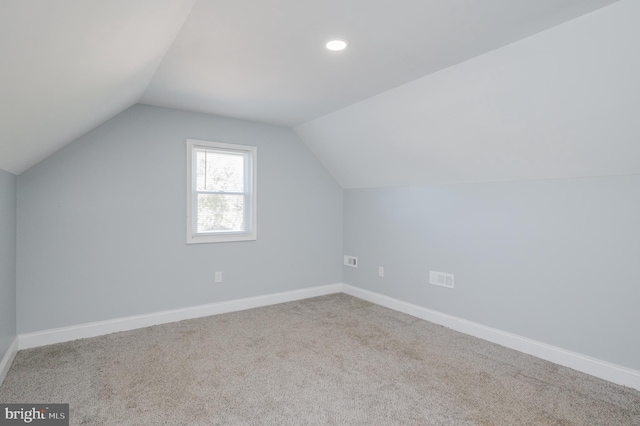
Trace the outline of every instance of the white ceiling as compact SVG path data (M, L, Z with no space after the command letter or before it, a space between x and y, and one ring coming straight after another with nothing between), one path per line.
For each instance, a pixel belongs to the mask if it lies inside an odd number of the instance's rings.
M640 49L636 48L640 37L640 1L626 0L528 38L411 82L299 126L295 130L344 188L399 186L487 181L498 181L640 174Z
M611 0L307 0L0 0L0 168L18 174L133 104L140 102L285 125L298 126L298 132L344 186L365 186L375 181L364 167L353 180L344 172L360 160L356 157L335 158L337 122L320 118L334 111L338 120L353 120L354 124L345 127L353 137L339 139L339 144L349 143L352 151L363 145L362 137L391 131L388 123L382 127L348 112L351 105L391 89L406 91L404 84L415 80L436 90L436 83L422 83L422 77L493 50L615 2ZM325 50L323 43L334 36L349 40L349 50L334 54ZM379 138L369 142L379 145L378 156L398 141ZM414 179L408 175L401 179L393 178L398 171L390 167L386 183ZM434 99L448 104L446 90ZM397 101L409 108L416 98ZM445 79L442 84L457 84L465 80ZM464 158L463 150L448 154ZM465 114L477 114L481 110L469 109ZM366 102L386 99L383 94Z
M161 60L177 35L195 0L0 0L0 168L18 174L130 106L138 102Z
M599 0L325 0L318 1L270 0L200 1L195 5L183 28L158 69L142 98L143 103L205 112L291 126L295 126L425 75L502 46L612 2ZM348 51L337 53L326 50L324 44L332 38L346 39L350 44Z

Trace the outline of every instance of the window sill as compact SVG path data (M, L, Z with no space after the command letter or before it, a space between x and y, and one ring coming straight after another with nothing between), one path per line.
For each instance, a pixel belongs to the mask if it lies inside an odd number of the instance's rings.
M257 235L253 234L229 234L227 235L208 235L188 236L186 243L189 244L214 243L228 242L251 241L257 240Z

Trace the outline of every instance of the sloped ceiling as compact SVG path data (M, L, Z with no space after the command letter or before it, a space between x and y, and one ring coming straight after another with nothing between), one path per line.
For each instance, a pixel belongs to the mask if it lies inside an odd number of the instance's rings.
M162 59L174 40L195 0L176 1L171 0L0 0L0 168L18 174L105 121L137 102Z
M315 0L257 0L211 1L199 0L142 97L142 103L206 112L289 126L296 126L407 82L502 46L612 2L599 0ZM333 38L346 39L350 44L348 51L333 53L324 48L325 42Z
M405 186L441 183L518 180L640 174L640 50L635 47L640 37L640 1L629 0L613 5L502 48L424 77L299 126L295 130L345 188Z
M480 93L464 86L475 80L474 68L464 61L495 50L511 52L509 44L608 5L615 0L349 0L271 0L1 0L0 9L0 167L17 175L68 143L137 102L292 126L345 187L457 180L483 180L495 161L510 161L502 143L480 145L466 133L459 136L453 146L437 135L449 133L450 128L425 126L425 114L444 108L459 112L456 127L510 127L509 119L519 120L530 111L516 95L517 109L506 107L508 98L495 102L504 115L486 113ZM500 60L482 69L477 81L507 98L511 87L526 84L513 69L511 86L495 76L482 76L495 71ZM466 158L477 151L484 152L485 167L463 176L450 176L451 168L467 169ZM520 56L540 53L528 50L524 48L505 57L506 68L532 65ZM349 50L334 54L323 49L324 42L336 36L350 41ZM428 158L445 144L448 148L438 157L450 165L420 162L419 155ZM384 157L394 161L412 160L417 165L402 167L380 161ZM417 148L416 139L435 146L436 151ZM638 16L633 0L626 0L620 3ZM602 50L607 50L596 37L587 38ZM362 161L362 145L373 148ZM554 59L563 52L556 50L543 60ZM467 95L477 108L463 106ZM432 174L416 173L416 169L432 168ZM388 152L395 150L406 154L389 158ZM562 70L558 82L570 77ZM404 135L394 131L411 126ZM553 40L539 46L553 48ZM370 109L381 109L379 114L370 115ZM563 163L570 155L564 155L556 162ZM543 80L533 87L544 89ZM481 140L492 138L489 131ZM607 44L617 39L606 37Z

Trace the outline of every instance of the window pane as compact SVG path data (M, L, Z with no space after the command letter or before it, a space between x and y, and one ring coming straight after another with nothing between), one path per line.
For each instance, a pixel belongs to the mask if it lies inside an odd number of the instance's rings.
M197 233L220 232L245 232L244 215L244 196L240 195L223 195L197 194Z
M196 153L196 175L197 185L196 190L201 191L226 192L244 192L244 171L246 155L240 154L206 150L198 150Z

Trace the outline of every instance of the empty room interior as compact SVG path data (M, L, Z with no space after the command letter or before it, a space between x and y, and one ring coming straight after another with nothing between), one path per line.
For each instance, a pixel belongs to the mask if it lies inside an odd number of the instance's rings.
M640 4L635 0L309 0L0 0L0 405L23 406L0 416L25 416L35 404L68 404L67 424L446 424L457 425L576 424L640 424Z

